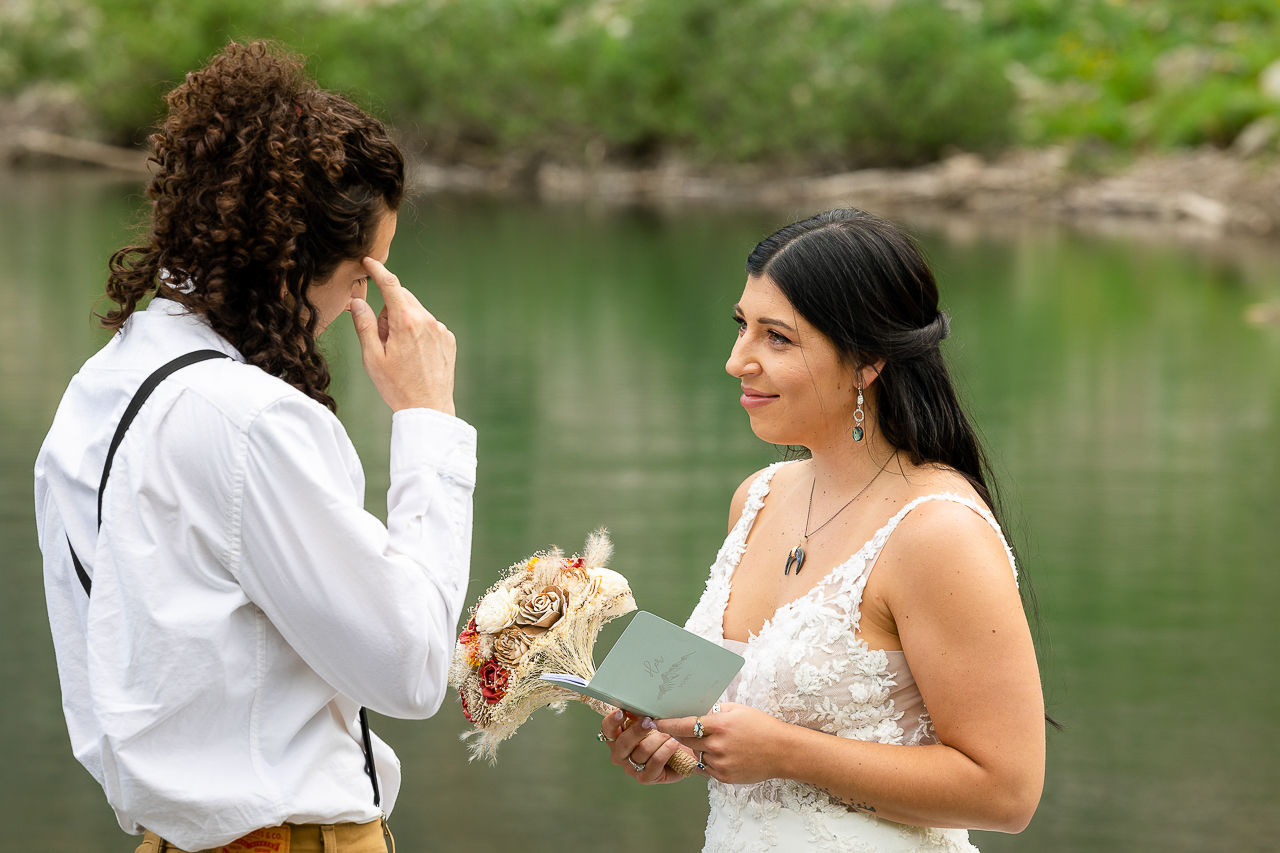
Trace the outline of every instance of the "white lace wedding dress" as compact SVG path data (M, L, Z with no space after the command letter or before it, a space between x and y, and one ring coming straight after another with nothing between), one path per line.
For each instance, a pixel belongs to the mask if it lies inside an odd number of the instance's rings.
M933 727L902 652L872 650L856 636L863 589L876 560L893 530L907 513L925 501L946 500L966 505L993 525L1013 564L1013 557L996 522L986 508L969 498L947 493L922 496L903 507L857 553L831 571L811 592L779 609L747 643L725 640L722 625L733 573L747 546L746 540L780 462L763 472L752 484L742 515L719 552L704 593L686 625L687 629L744 655L745 665L722 699L752 706L783 720L845 738L907 746L937 743ZM710 809L704 853L782 853L817 850L845 853L920 853L977 853L965 830L918 827L896 823L850 809L810 784L777 778L750 785L726 784L709 780Z

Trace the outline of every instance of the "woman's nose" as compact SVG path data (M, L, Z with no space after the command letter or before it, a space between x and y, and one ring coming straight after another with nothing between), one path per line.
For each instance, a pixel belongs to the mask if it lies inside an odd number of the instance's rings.
M758 362L752 358L747 345L745 336L741 336L735 342L725 366L726 372L730 375L738 378L758 372L759 368Z

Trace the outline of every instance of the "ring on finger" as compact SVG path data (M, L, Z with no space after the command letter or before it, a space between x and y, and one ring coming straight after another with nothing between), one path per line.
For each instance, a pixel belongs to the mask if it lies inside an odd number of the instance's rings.
M636 772L643 772L647 766L647 762L645 763L637 763L628 756L627 760L631 765Z
M700 751L698 754L698 759L696 763L697 769L702 770L708 769L703 760L704 752Z
M719 713L721 708L719 701L713 704L710 714L711 713Z
M612 743L615 739L607 737L601 732L597 732L596 736L599 742Z
M703 724L700 717L696 717L693 729L693 737L701 738L705 736L705 732Z

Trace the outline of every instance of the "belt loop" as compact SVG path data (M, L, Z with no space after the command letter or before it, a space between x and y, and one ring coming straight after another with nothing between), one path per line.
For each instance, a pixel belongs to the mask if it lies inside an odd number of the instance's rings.
M141 845L137 849L136 853L164 853L167 845L163 839L153 832L144 829L144 839Z
M384 814L381 821L381 824L384 835L384 839L388 853L395 853L395 845L394 838L390 830L385 814Z
M338 853L339 848L337 843L335 830L333 825L321 825L322 847L323 853Z

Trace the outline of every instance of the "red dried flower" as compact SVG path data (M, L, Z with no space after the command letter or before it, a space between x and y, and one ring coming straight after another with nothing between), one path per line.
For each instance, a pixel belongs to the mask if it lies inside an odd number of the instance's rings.
M458 690L464 715L468 722L474 723L475 722L467 705L466 696L464 692L460 689Z
M464 645L470 645L475 642L478 636L475 620L473 616L459 635L459 642Z
M490 658L482 665L479 675L482 694L486 702L494 704L500 701L505 695L509 677L509 671L505 668L494 658Z

